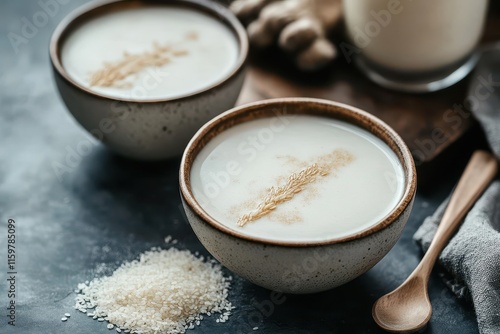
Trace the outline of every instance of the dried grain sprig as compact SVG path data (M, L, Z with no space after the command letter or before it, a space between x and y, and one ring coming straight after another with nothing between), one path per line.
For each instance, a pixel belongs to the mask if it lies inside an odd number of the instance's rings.
M238 220L237 224L241 227L245 226L249 222L257 220L265 216L275 210L279 204L289 201L297 194L301 192L307 184L314 182L318 175L323 176L327 176L333 171L345 166L351 162L354 158L350 152L343 150L336 150L331 153L320 157L316 160L322 162L321 164L315 163L297 173L290 175L285 185L280 187L271 187L264 201L259 204L255 210L241 216Z
M297 173L295 173L290 176L285 186L279 187L271 187L268 195L262 203L253 211L240 217L238 224L241 228L247 223L258 219L268 214L272 211L275 210L278 204L291 200L294 195L302 191L305 185L315 180L316 176L319 172L319 168L317 164L314 164Z
M160 67L170 62L173 56L174 57L186 56L187 51L182 49L174 49L170 46L161 46L155 43L152 51L147 51L141 54L130 54L124 51L123 58L115 63L105 63L103 68L91 74L90 79L90 85L93 86L107 87L128 88L132 85L130 82L123 81L132 75L133 75L148 67Z

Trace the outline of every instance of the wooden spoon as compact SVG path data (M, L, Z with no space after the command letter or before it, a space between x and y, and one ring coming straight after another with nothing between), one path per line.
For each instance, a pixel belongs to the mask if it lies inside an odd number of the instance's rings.
M383 296L375 302L372 311L372 315L376 323L386 331L399 333L403 332L408 333L420 330L427 324L431 317L432 309L427 290L428 279L434 264L439 254L462 221L469 210L495 176L497 171L497 162L494 156L484 151L476 151L470 160L453 193L437 231L427 252L417 267L404 283L394 291Z

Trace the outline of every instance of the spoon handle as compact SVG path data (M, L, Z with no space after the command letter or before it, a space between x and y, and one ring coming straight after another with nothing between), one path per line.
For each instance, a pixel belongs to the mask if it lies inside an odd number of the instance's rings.
M491 154L485 151L475 151L471 158L454 191L435 235L427 252L415 272L420 275L424 275L426 282L439 254L473 205L495 176L497 172L497 162L495 157Z

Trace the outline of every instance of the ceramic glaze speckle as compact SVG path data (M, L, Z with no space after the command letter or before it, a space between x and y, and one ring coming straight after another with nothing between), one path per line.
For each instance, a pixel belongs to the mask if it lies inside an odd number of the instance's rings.
M215 3L208 3L201 0L172 0L169 4L195 11L200 11L213 16L233 34L238 43L238 58L231 73L226 77L201 91L193 91L192 95L177 98L142 101L123 98L113 98L98 94L73 81L64 70L60 57L60 48L66 33L79 23L99 14L103 10L120 10L129 6L148 6L156 1L126 1L107 0L88 4L77 10L58 26L51 40L50 53L56 83L62 98L70 112L81 125L115 152L128 157L144 160L157 160L170 158L180 155L193 135L202 125L215 116L234 106L243 85L248 44L245 30L231 12L226 8Z
M181 163L180 182L183 204L189 222L200 241L213 256L232 271L256 284L272 290L298 294L318 292L333 288L350 281L368 270L379 261L396 243L410 214L416 189L416 175L413 160L408 149L399 136L383 122L364 112L348 106L329 101L301 98L287 98L260 102L236 108L219 116L202 127L187 147ZM311 114L345 121L365 129L384 141L395 153L404 169L404 194L396 207L386 218L368 229L352 235L319 241L268 240L243 234L226 227L207 214L195 200L190 183L190 170L195 157L205 145L221 131L245 121L259 118L268 117L276 112L286 114Z
M245 72L241 72L225 82L222 87L179 101L170 101L154 103L128 102L105 100L84 93L56 75L56 81L62 97L72 114L88 131L102 135L102 139L105 144L119 154L130 157L147 160L155 160L173 157L181 154L187 144L199 127L221 112L234 106L242 86ZM103 124L104 120L111 123L105 127L111 130L107 134Z
M390 226L378 232L361 239L343 243L337 243L312 247L290 247L275 245L268 245L256 242L238 239L219 230L214 228L205 222L182 201L189 221L198 238L214 257L232 271L258 285L274 291L299 294L319 292L334 288L348 282L369 270L385 256L397 241L402 232L411 210L411 203L404 211Z

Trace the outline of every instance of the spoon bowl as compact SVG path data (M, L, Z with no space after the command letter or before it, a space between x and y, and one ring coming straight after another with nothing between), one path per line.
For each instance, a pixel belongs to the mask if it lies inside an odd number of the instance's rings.
M395 332L408 331L412 332L422 329L430 319L432 311L432 307L427 292L427 281L421 277L413 277L406 282L394 291L382 297L375 303L372 311L374 319L378 325L386 331ZM413 317L406 317L409 313Z

